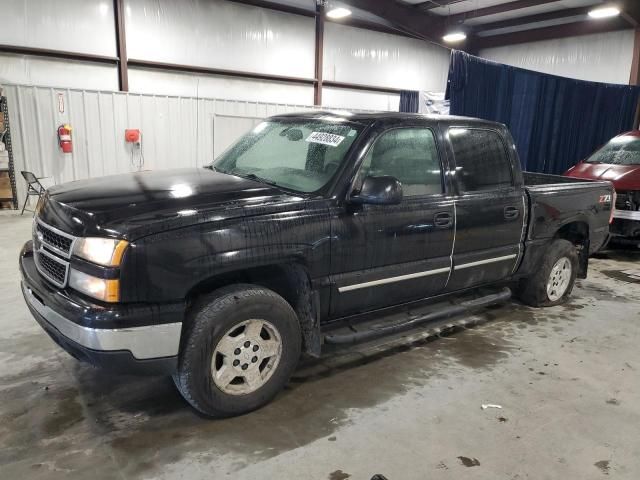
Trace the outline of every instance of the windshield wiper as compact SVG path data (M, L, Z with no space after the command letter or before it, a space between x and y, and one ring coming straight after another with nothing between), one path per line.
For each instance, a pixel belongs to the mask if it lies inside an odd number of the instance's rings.
M231 174L234 175L263 183L274 186L278 186L279 185L275 182L258 176L252 173L238 173L232 170Z
M276 182L271 180L265 179L254 174L246 174L246 178L271 185L273 186L277 186Z

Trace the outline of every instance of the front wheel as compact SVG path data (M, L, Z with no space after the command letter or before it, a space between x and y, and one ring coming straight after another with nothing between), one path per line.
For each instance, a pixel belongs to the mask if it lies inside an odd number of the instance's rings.
M173 378L178 389L186 400L201 413L214 417L224 417L242 414L258 408L269 402L284 386L297 365L301 350L301 334L298 319L292 307L281 297L271 290L253 285L237 285L223 288L204 298L194 308L183 335L182 347L177 372Z
M577 274L578 262L578 255L575 246L569 241L562 239L557 239L552 242L542 260L540 267L532 276L522 280L518 295L523 302L529 305L539 307L556 305L562 303L570 294L573 288Z

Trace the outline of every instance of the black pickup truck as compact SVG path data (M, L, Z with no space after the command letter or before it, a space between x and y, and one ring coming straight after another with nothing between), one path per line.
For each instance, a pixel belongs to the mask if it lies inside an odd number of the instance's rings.
M20 254L23 296L34 317L59 345L80 360L125 373L171 374L184 398L200 412L213 416L235 415L255 409L272 399L288 380L303 352L317 357L326 343L347 344L416 325L416 319L365 331L353 329L331 334L332 325L355 323L361 318L382 318L391 309L455 297L492 285L502 290L469 302L473 307L506 299L512 290L527 304L538 306L556 305L570 294L576 277L585 278L589 256L607 240L614 191L609 183L523 173L511 136L504 125L470 118L389 113L367 114L316 112L271 117L255 127L207 167L138 173L73 182L51 188L37 205L32 238ZM437 310L421 319L437 318Z

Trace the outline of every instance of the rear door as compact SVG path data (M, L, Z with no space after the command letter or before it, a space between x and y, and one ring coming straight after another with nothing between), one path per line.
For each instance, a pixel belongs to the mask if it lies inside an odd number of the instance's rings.
M453 269L447 287L448 292L505 279L513 273L519 256L526 218L524 191L520 178L513 170L511 161L518 161L514 154L508 150L506 141L501 132L487 128L451 127L447 133L449 153L455 167L454 179L458 192L455 202L455 208L457 229L453 252Z
M443 170L434 128L422 126L395 128L384 131L378 136L365 156L354 184L355 191L366 176L391 175L401 182L403 187L403 199L399 205L340 205L332 213L332 274L331 313L334 317L348 315L430 296L443 291L450 271L451 252L455 228L453 199L445 194Z

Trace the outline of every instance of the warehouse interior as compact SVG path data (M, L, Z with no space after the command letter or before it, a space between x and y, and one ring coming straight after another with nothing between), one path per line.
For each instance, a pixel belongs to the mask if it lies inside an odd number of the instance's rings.
M36 479L167 479L188 478L365 480L579 478L637 479L640 475L639 407L640 265L640 2L634 0L70 0L0 0L0 305L0 477ZM272 277L292 288L272 289L296 319L297 356L279 391L234 414L212 415L186 390L189 337L222 290L248 284L270 287ZM283 144L343 152L318 190L283 187L273 179L221 168L279 122L297 122L260 148ZM367 178L390 179L388 172L361 179L358 170L376 162L376 147L387 132L418 127L429 125L438 196L419 194L404 170L382 186L375 200L362 200ZM163 343L177 324L175 371L143 375L97 367L89 357L94 351L121 352L108 342L149 326L136 320L135 311L161 321ZM476 167L464 167L455 143L456 127L463 133L489 127L502 135L501 155L513 159L507 188L471 188L467 174L485 175L485 185L500 185L500 171L487 140L467 146ZM33 269L52 296L73 302L77 318L47 328L37 314L64 317L31 281L24 260L38 251L66 268L63 281L51 281L36 260ZM544 309L517 293L546 270L547 257L531 253L559 241L571 242L569 277L561 276L562 258L549 264L550 282L562 291L557 299L547 283ZM263 363L279 377L288 354L287 335L266 320L252 352L269 339L279 342L277 363ZM288 246L321 276L279 266L269 255ZM106 297L76 288L70 279L74 268L86 277L100 269ZM95 261L80 249L99 236L114 242L107 262ZM427 201L453 210L428 222L418 213ZM511 251L498 241L508 231L494 219L518 220ZM208 269L210 277L176 300L168 295ZM443 278L440 290L427 282L427 293L411 297L411 283ZM385 336L375 334L401 314L410 319ZM68 345L94 335L87 358ZM242 261L251 268L214 275L210 271ZM516 262L500 275L489 269L495 260ZM415 271L422 257L411 248L423 249L431 271ZM456 252L473 236L475 252ZM214 371L222 339L206 365ZM261 151L256 161L273 162L273 152ZM80 337L59 325L81 324ZM245 367L263 360L248 350ZM126 280L128 260L140 277ZM334 326L343 346L329 345ZM160 313L171 301L185 308ZM253 257L241 249L258 241ZM356 337L371 320L373 333ZM366 212L382 212L366 225ZM580 227L568 223L570 214L580 218ZM443 264L431 253L443 247ZM110 337L98 334L108 320ZM310 242L297 227L316 234ZM135 318L131 328L119 316ZM481 256L492 245L493 258Z

